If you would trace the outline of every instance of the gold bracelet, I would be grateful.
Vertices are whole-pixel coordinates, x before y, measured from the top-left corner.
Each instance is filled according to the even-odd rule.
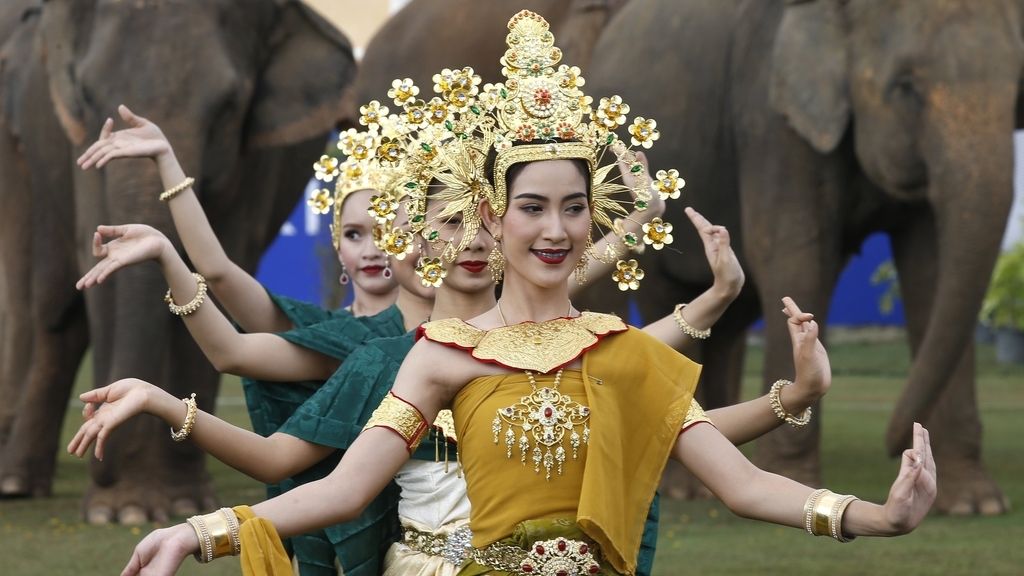
[[[814,517],[812,522],[813,534],[817,536],[828,535],[830,532],[830,526],[833,508],[841,496],[830,491],[826,491],[816,502],[814,508]]]
[[[240,526],[235,512],[231,508],[225,507],[218,510],[224,517],[227,523],[231,546],[231,555],[235,556],[240,555],[241,549],[240,537],[239,536]]]
[[[815,535],[813,530],[814,510],[818,499],[829,490],[822,488],[812,492],[805,502],[804,509],[805,529],[811,536]]]
[[[195,392],[188,398],[181,399],[186,405],[187,409],[185,418],[181,427],[177,432],[171,427],[171,437],[173,441],[178,442],[184,441],[190,434],[195,423],[197,412],[197,405],[195,399]]]
[[[364,431],[374,427],[382,427],[393,431],[403,438],[410,453],[415,451],[429,428],[428,424],[420,411],[415,406],[389,391],[378,407],[377,407],[364,427]]]
[[[812,410],[809,405],[799,417],[793,415],[786,412],[781,402],[780,396],[780,392],[783,387],[793,384],[790,380],[779,379],[771,387],[769,394],[769,399],[770,405],[774,413],[777,417],[795,428],[798,428],[807,425],[811,420]]]
[[[833,538],[839,542],[843,543],[847,543],[855,539],[856,535],[847,537],[842,533],[842,518],[848,506],[854,501],[859,499],[852,495],[844,495],[835,503],[830,519],[830,533]]]
[[[231,532],[227,518],[220,510],[201,517],[206,526],[212,543],[211,554],[211,559],[232,555],[234,548],[234,543],[231,537]]]
[[[197,515],[188,518],[186,522],[192,527],[196,534],[201,548],[193,554],[196,560],[201,563],[207,563],[213,560],[213,546],[211,537],[208,529],[202,517]]]
[[[708,339],[711,334],[711,328],[700,330],[693,328],[683,317],[681,311],[688,304],[677,304],[673,313],[673,317],[680,330],[686,335],[696,340]]]
[[[191,177],[186,177],[182,182],[177,185],[166,190],[159,195],[159,201],[166,202],[170,200],[180,193],[193,185],[195,180]]]
[[[197,292],[191,301],[183,305],[175,305],[170,288],[165,295],[164,300],[168,305],[170,312],[178,316],[186,316],[196,312],[205,301],[207,290],[207,285],[204,277],[200,273],[193,272],[192,274],[197,284]]]

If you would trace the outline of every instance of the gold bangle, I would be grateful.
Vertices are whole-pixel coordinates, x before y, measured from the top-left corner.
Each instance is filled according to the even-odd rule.
[[[207,291],[207,285],[204,277],[200,273],[193,272],[192,274],[197,284],[197,292],[191,301],[181,306],[175,304],[169,288],[164,297],[164,301],[168,304],[169,310],[172,314],[183,317],[191,314],[197,311],[204,302]]]
[[[166,190],[159,195],[159,201],[166,202],[173,198],[181,192],[193,185],[195,180],[191,177],[186,177],[182,182],[177,185]]]
[[[220,510],[200,517],[207,529],[211,541],[210,560],[225,556],[232,555],[234,548],[234,544],[231,538],[231,532],[227,518]]]
[[[807,425],[811,420],[812,410],[809,405],[799,417],[793,415],[786,412],[781,402],[780,396],[780,392],[783,387],[793,384],[792,381],[781,379],[773,383],[769,392],[769,399],[770,405],[774,413],[777,417],[795,428],[798,428]]]
[[[429,428],[428,424],[420,411],[414,406],[390,391],[375,410],[364,427],[364,431],[374,427],[382,427],[393,431],[403,438],[410,453],[414,452]]]
[[[171,427],[171,437],[173,441],[178,442],[184,441],[190,434],[195,423],[197,412],[197,407],[194,393],[188,398],[181,399],[186,405],[187,409],[185,418],[181,427],[177,432]]]
[[[812,492],[805,502],[804,509],[805,529],[811,536],[815,535],[813,530],[814,510],[818,499],[829,490],[822,488]]]
[[[189,518],[185,521],[192,527],[196,534],[201,548],[193,554],[196,560],[201,563],[207,563],[213,560],[213,546],[211,537],[208,529],[202,517],[197,515]]]
[[[841,499],[835,503],[830,520],[830,535],[839,542],[843,543],[847,543],[855,539],[857,536],[845,536],[842,531],[842,518],[847,508],[853,501],[859,499],[852,495],[841,496]]]
[[[814,509],[814,517],[812,522],[813,534],[817,536],[828,535],[830,532],[830,526],[833,507],[841,496],[830,491],[826,491],[818,500],[815,504]]]
[[[237,516],[231,508],[225,507],[218,510],[224,517],[227,524],[231,547],[231,555],[235,556],[240,555],[241,544],[239,535],[240,527]]]
[[[677,304],[673,313],[673,317],[680,330],[686,335],[696,340],[708,339],[711,334],[711,328],[700,330],[693,328],[683,317],[681,311],[688,304]]]

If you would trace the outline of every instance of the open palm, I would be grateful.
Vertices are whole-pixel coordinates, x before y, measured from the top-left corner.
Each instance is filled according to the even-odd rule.
[[[147,395],[153,387],[150,383],[129,377],[106,386],[83,393],[79,398],[86,402],[83,412],[84,422],[74,436],[66,449],[70,453],[82,458],[92,443],[96,443],[95,456],[102,461],[105,441],[111,432],[127,420],[145,410]]]
[[[158,126],[152,122],[131,112],[126,106],[122,105],[118,108],[119,115],[129,128],[113,131],[114,121],[109,117],[104,123],[98,140],[90,146],[77,162],[83,170],[94,166],[98,168],[102,167],[111,160],[118,158],[155,158],[171,151],[170,144]]]

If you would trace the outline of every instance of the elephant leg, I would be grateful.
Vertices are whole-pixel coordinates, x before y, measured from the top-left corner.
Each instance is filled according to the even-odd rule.
[[[17,496],[26,494],[20,481],[7,481],[7,453],[10,446],[10,438],[18,416],[17,407],[24,392],[31,364],[32,350],[32,328],[30,312],[31,292],[30,282],[31,274],[30,247],[31,239],[30,220],[22,216],[31,210],[32,194],[28,170],[6,125],[0,121],[0,213],[6,217],[0,229],[0,398],[5,399],[0,405],[0,496]]]
[[[175,360],[168,355],[168,332],[172,319],[159,297],[167,287],[154,270],[136,267],[119,271],[117,276],[88,292],[95,297],[96,314],[90,306],[90,329],[101,341],[94,340],[94,356],[99,367],[107,371],[95,370],[95,386],[104,386],[120,378],[135,377],[163,387],[164,367]],[[148,520],[162,521],[167,518],[168,502],[163,481],[159,476],[163,452],[160,442],[170,442],[167,426],[155,417],[144,415],[128,420],[108,437],[104,461],[93,460],[91,468],[93,483],[86,496],[85,511],[87,521],[94,524],[114,522],[131,525],[143,524]]]
[[[982,460],[982,426],[976,400],[975,351],[972,343],[964,353],[950,377],[951,381],[939,400],[935,411],[925,424],[929,430],[938,472],[938,494],[935,505],[939,512],[959,515],[983,514],[988,515],[1000,514],[1009,510],[1009,501],[987,471]],[[918,353],[934,302],[934,287],[938,282],[936,233],[931,211],[916,213],[899,232],[893,235],[893,253],[899,276],[910,344],[915,361],[921,361]]]
[[[780,312],[782,297],[791,296],[803,310],[814,313],[824,336],[831,294],[843,264],[841,245],[844,209],[840,202],[851,195],[842,193],[848,177],[836,162],[820,158],[786,128],[774,134],[782,141],[766,142],[743,155],[745,165],[741,177],[741,187],[745,251],[753,279],[757,286],[765,322],[765,360],[763,372],[763,389],[766,393],[773,380],[794,378],[792,348],[785,315]],[[816,404],[813,408],[816,416],[809,425],[797,429],[784,425],[758,439],[754,459],[762,468],[814,486],[820,483],[820,452],[821,406]],[[773,149],[779,154],[763,153]]]

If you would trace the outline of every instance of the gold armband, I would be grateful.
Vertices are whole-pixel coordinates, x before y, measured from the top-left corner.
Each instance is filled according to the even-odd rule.
[[[714,425],[703,409],[696,400],[691,400],[688,410],[681,427],[681,431],[685,431],[694,425],[702,422],[706,422]]]
[[[187,523],[194,529],[199,540],[200,550],[196,552],[195,557],[200,563],[208,563],[217,557],[240,555],[239,523],[234,511],[229,508],[222,508],[215,512],[201,516],[193,516],[187,519]]]
[[[827,535],[840,542],[845,543],[854,540],[855,536],[845,536],[842,531],[842,518],[848,506],[857,498],[851,495],[840,495],[825,489],[819,489],[811,493],[804,506],[805,522],[805,529],[812,535],[818,536]]]
[[[403,438],[410,453],[416,450],[428,429],[428,424],[422,414],[416,407],[392,393],[390,391],[375,410],[363,429],[364,431],[374,427],[383,427],[393,431]]]

